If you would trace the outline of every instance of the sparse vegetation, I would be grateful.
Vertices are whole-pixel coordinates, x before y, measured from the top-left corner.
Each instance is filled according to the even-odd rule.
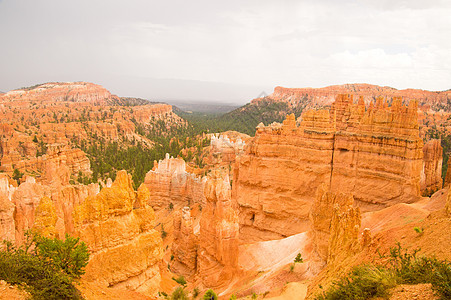
[[[162,239],[165,239],[167,235],[167,233],[164,229],[164,225],[162,223],[161,226],[161,235]]]
[[[20,184],[20,180],[23,176],[25,174],[21,172],[17,169],[14,169],[12,176],[12,179],[16,180],[17,184]]]
[[[447,261],[440,261],[435,258],[423,257],[417,257],[419,249],[413,250],[412,252],[402,249],[400,243],[395,247],[390,249],[390,254],[386,264],[374,265],[362,265],[354,267],[352,271],[346,276],[334,282],[330,288],[314,299],[321,300],[325,300],[368,299],[374,297],[388,298],[389,294],[389,289],[399,284],[410,284],[431,283],[434,290],[440,295],[441,299],[451,299],[451,263]]]
[[[184,277],[182,276],[177,277],[179,278],[172,277],[172,281],[173,280],[179,284],[183,286],[185,286],[187,283]]]
[[[218,298],[215,292],[211,289],[209,289],[204,295],[202,299],[205,300],[218,300]]]
[[[192,298],[195,299],[198,297],[199,293],[200,293],[198,288],[197,287],[195,288],[194,289],[192,293]]]
[[[298,253],[294,260],[294,263],[303,263],[303,259],[301,253]]]
[[[189,300],[187,292],[185,291],[183,287],[177,287],[173,292],[170,298],[172,300]]]
[[[415,232],[416,232],[420,235],[422,235],[424,232],[424,228],[423,227],[419,228],[421,227],[414,227]]]
[[[27,233],[25,245],[16,248],[11,242],[4,242],[5,246],[4,250],[0,251],[0,278],[11,284],[17,285],[30,293],[33,299],[82,299],[82,296],[73,284],[73,281],[81,276],[84,272],[84,268],[87,264],[89,258],[89,254],[86,245],[78,239],[66,235],[66,239],[64,241],[57,239],[49,239],[38,235],[32,236]]]

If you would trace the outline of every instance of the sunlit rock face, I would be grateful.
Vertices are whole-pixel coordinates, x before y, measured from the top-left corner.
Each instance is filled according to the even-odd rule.
[[[100,193],[93,197],[89,197],[80,205],[75,208],[75,234],[88,244],[91,255],[90,261],[86,269],[86,278],[111,287],[123,287],[153,295],[158,289],[160,281],[160,275],[158,264],[163,255],[162,242],[159,232],[154,229],[155,223],[154,211],[148,204],[150,193],[143,184],[136,192],[132,187],[131,176],[124,171],[120,171],[111,187],[104,188]]]
[[[205,197],[203,191],[206,179],[187,172],[185,161],[180,158],[172,158],[167,154],[165,159],[154,164],[154,169],[148,172],[146,175],[144,183],[151,193],[149,200],[149,204],[156,210],[164,209],[169,207],[171,203],[182,206],[188,206],[196,203],[201,204],[205,204]]]
[[[237,213],[231,200],[231,191],[229,179],[225,170],[214,170],[209,174],[205,187],[205,191],[206,203],[202,211],[200,222],[200,228],[198,258],[198,273],[201,278],[204,285],[213,288],[225,288],[232,280],[234,275],[237,275],[238,269],[239,222]]]
[[[335,263],[358,252],[361,247],[359,237],[359,232],[361,225],[361,217],[360,208],[354,206],[354,199],[352,195],[338,192],[336,193],[329,191],[326,185],[322,184],[317,189],[315,201],[314,201],[310,212],[311,230],[308,232],[313,249],[310,263],[310,267],[313,272],[317,272],[327,264],[332,266]]]
[[[324,183],[333,192],[342,192],[353,195],[356,205],[365,211],[376,210],[402,202],[410,203],[419,199],[421,194],[420,183],[423,170],[423,142],[419,135],[418,124],[417,103],[412,100],[408,106],[401,104],[401,99],[395,98],[389,107],[388,102],[380,98],[366,107],[362,96],[355,104],[351,95],[338,95],[330,110],[308,110],[303,113],[297,124],[293,115],[287,117],[283,124],[275,123],[268,126],[259,125],[255,136],[246,147],[244,154],[238,158],[235,167],[233,185],[233,198],[239,207],[241,242],[248,242],[281,238],[305,231],[309,228],[309,212],[319,185]],[[435,163],[440,164],[436,154],[432,156],[424,174],[425,182],[435,182],[438,168],[430,171]]]

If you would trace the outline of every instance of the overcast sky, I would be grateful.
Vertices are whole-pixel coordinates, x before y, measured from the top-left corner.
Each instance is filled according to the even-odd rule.
[[[321,87],[334,84],[353,83],[367,83],[391,86],[399,89],[416,88],[431,90],[451,89],[451,1],[419,0],[376,0],[246,1],[240,0],[214,1],[86,0],[0,0],[0,92],[50,81],[88,81],[100,84],[119,96],[133,96],[159,100],[173,99],[223,101],[246,103],[264,91],[269,94],[278,85],[289,87]]]

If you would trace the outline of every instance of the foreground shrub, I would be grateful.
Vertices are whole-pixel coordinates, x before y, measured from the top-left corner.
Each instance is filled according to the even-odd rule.
[[[0,252],[0,279],[23,288],[30,293],[33,299],[82,299],[81,295],[72,282],[82,274],[89,258],[86,246],[82,243],[78,244],[78,239],[68,238],[65,241],[49,239],[37,236],[32,239],[28,236],[24,246],[16,248],[10,243],[5,243],[5,249]],[[34,250],[30,251],[33,246]]]
[[[435,258],[421,257],[417,257],[418,249],[411,252],[402,249],[399,243],[397,247],[391,248],[387,263],[383,266],[366,265],[354,267],[352,271],[346,276],[334,282],[330,288],[321,295],[318,295],[315,299],[319,300],[352,299],[367,299],[373,297],[378,297],[387,298],[389,295],[389,289],[398,284],[410,284],[431,283],[433,288],[442,299],[451,299],[451,264],[447,261],[440,261]]]
[[[388,297],[388,289],[389,289],[395,286],[396,282],[393,274],[382,267],[377,267],[369,265],[362,265],[354,268],[348,276],[342,278],[334,283],[328,291],[324,292],[324,294],[315,298],[319,300],[341,300],[339,299],[350,300],[354,299],[359,300],[367,299],[373,297]]]
[[[218,300],[218,298],[215,292],[211,289],[210,289],[204,294],[203,299],[204,300]]]
[[[172,300],[187,300],[189,299],[186,291],[181,287],[177,287],[173,292],[170,298]]]

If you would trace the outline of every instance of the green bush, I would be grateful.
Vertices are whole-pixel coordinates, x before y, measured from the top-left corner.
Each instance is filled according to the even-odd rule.
[[[80,239],[72,237],[66,233],[64,241],[56,238],[52,239],[44,238],[46,237],[35,236],[34,240],[35,244],[35,250],[37,254],[41,259],[54,265],[56,269],[61,270],[74,279],[79,277],[85,273],[84,269],[88,263],[89,257],[88,249],[85,243],[80,241]]]
[[[184,285],[188,284],[187,283],[184,277],[182,276],[177,277],[179,278],[172,277],[172,281],[173,280],[179,284],[184,286]]]
[[[211,289],[210,289],[204,294],[203,299],[204,300],[218,300],[218,298],[215,292]]]
[[[387,263],[383,266],[366,265],[354,267],[350,274],[334,282],[330,288],[321,295],[318,295],[315,299],[319,300],[352,299],[367,299],[373,297],[381,297],[386,298],[389,294],[389,289],[398,284],[410,284],[431,283],[433,288],[441,297],[441,299],[451,299],[451,263],[447,261],[440,261],[435,258],[421,257],[417,257],[418,249],[412,251],[412,252],[402,249],[399,243],[396,247],[391,248]]]
[[[189,299],[186,291],[181,287],[177,287],[173,292],[170,299],[173,300],[187,300]]]
[[[301,253],[298,253],[295,259],[294,258],[294,263],[303,263],[303,259]]]
[[[368,299],[372,297],[388,297],[388,289],[395,286],[396,282],[392,274],[382,267],[380,268],[369,265],[362,265],[354,268],[350,274],[333,283],[333,285],[322,295],[316,297],[317,300],[361,300]]]
[[[16,248],[9,242],[4,242],[6,246],[4,250],[0,251],[0,278],[11,284],[18,285],[30,293],[33,299],[82,299],[82,296],[72,283],[74,279],[84,273],[83,268],[86,264],[82,263],[86,258],[90,258],[86,248],[76,248],[78,241],[74,244],[72,238],[55,243],[54,240],[41,237],[36,237],[32,239],[29,236],[24,246]],[[49,250],[47,246],[54,244],[61,246],[53,249]],[[72,263],[64,264],[63,261],[67,262],[72,259]],[[72,247],[64,247],[70,245],[74,245],[77,250]],[[35,250],[30,251],[33,245]],[[69,260],[63,259],[70,256]],[[74,251],[79,254],[73,255]]]

